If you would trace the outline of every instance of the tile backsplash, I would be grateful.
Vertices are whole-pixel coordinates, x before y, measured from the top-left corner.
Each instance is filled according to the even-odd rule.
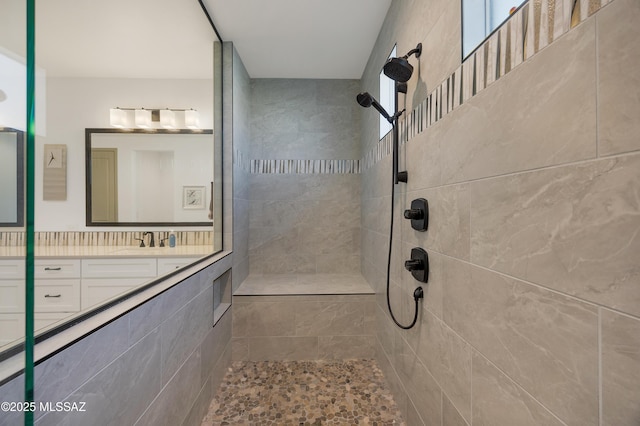
[[[142,231],[99,231],[97,232],[36,232],[34,240],[36,246],[134,246],[140,243],[134,239],[142,237]],[[213,231],[175,231],[177,245],[213,245]],[[24,232],[0,232],[0,247],[17,246],[24,246],[26,241]],[[154,231],[156,245],[160,245],[160,238],[167,238],[169,231]]]

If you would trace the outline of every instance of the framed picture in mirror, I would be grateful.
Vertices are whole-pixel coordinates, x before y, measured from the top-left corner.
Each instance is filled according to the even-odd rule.
[[[204,209],[206,201],[206,186],[183,186],[183,209]]]

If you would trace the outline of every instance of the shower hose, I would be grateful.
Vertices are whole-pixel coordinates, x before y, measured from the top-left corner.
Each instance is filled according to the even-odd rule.
[[[422,287],[417,288],[414,294],[415,307],[413,320],[410,324],[405,326],[398,321],[394,315],[391,305],[390,298],[390,272],[392,253],[393,227],[394,225],[394,209],[395,187],[395,177],[393,175],[391,197],[391,212],[390,221],[389,240],[388,257],[386,283],[386,297],[388,309],[391,317],[395,324],[399,327],[406,330],[411,329],[416,324],[419,310],[419,299],[422,298]]]

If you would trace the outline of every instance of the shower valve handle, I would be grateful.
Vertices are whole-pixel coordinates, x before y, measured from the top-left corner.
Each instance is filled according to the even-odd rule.
[[[405,268],[409,271],[416,271],[423,270],[424,268],[424,264],[422,260],[416,259],[405,260]]]
[[[404,212],[404,218],[409,219],[415,220],[419,220],[424,218],[424,211],[421,209],[415,209],[411,208],[413,209],[406,209]]]

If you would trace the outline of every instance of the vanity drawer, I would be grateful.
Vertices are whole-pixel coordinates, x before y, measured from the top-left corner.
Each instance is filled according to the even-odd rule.
[[[80,269],[81,265],[79,259],[36,259],[34,262],[34,273],[36,279],[43,279],[52,278],[56,279],[65,278],[80,278]]]
[[[5,313],[16,313],[25,312],[25,285],[23,280],[0,280],[0,312]]]
[[[34,312],[76,312],[80,310],[80,280],[37,280],[35,286],[34,303]]]
[[[157,275],[156,258],[116,258],[114,259],[86,259],[82,260],[82,278],[117,278],[154,277]]]
[[[183,267],[190,264],[194,262],[198,259],[197,257],[191,258],[166,258],[162,257],[157,259],[158,265],[158,276],[163,275],[167,273]]]
[[[22,259],[4,259],[0,261],[0,280],[5,279],[24,279],[25,275],[25,261]]]
[[[149,281],[149,278],[123,278],[113,279],[106,278],[102,279],[82,279],[81,302],[81,306],[82,310],[103,303],[112,298],[123,294]]]

